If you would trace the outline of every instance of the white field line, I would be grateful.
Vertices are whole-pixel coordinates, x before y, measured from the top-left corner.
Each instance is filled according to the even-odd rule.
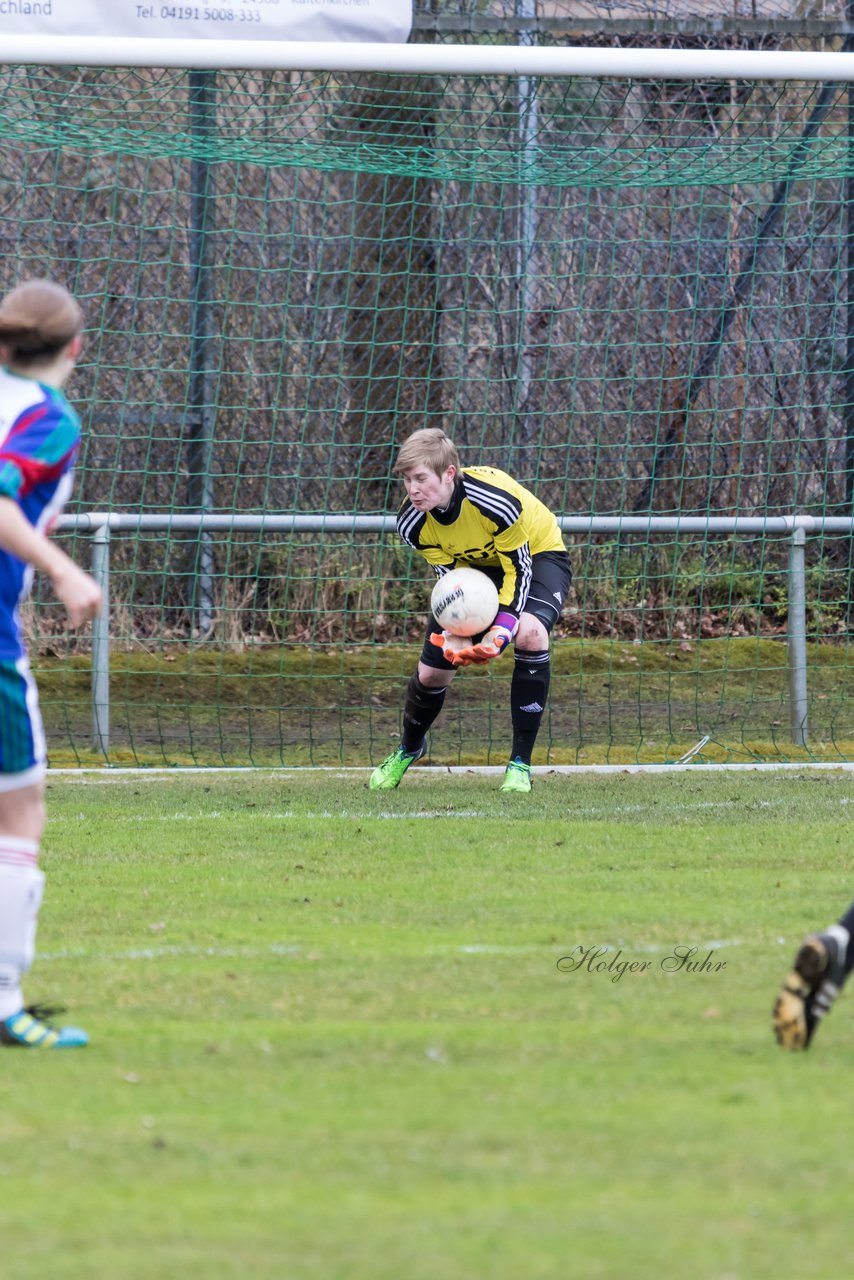
[[[187,945],[171,945],[140,947],[117,951],[103,951],[78,948],[38,953],[37,962],[85,961],[99,963],[110,963],[118,961],[143,961],[179,958],[258,958],[270,956],[294,956],[303,954],[302,946],[293,944],[276,943],[261,947],[242,946],[234,947],[222,947]],[[428,954],[497,955],[513,955],[545,953],[559,957],[569,953],[574,945],[539,944],[509,945],[476,943],[447,947],[431,948]],[[617,942],[595,943],[602,955],[624,951],[639,954],[670,954],[673,950],[673,944],[633,944],[624,940]],[[740,939],[707,940],[696,944],[699,952],[720,950],[745,945]],[[778,943],[785,944],[785,938],[777,938]]]
[[[263,775],[279,778],[290,776],[297,777],[318,773],[344,777],[367,773],[370,766],[310,766],[277,768],[266,766],[155,766],[115,767],[107,765],[98,767],[62,768],[47,769],[48,777],[70,777],[82,781],[81,775],[90,775],[86,781],[108,782],[117,777],[132,775],[136,781],[161,779],[165,776],[204,775],[221,773]],[[831,770],[854,773],[854,762],[830,762],[824,761],[719,763],[690,761],[685,763],[644,763],[534,766],[532,771],[535,776],[563,775],[704,772]],[[482,775],[503,775],[506,766],[469,765],[437,766],[419,764],[410,775],[407,784],[421,774]]]
[[[79,949],[63,949],[59,951],[39,953],[36,959],[44,961],[86,960],[110,962],[118,960],[148,960],[177,957],[252,958],[270,955],[280,955],[285,956],[299,954],[302,950],[301,946],[286,944],[271,944],[266,947],[208,947],[185,945],[168,945],[156,947],[143,947],[114,952]]]
[[[267,810],[254,808],[251,815],[252,819],[322,821],[336,818],[366,822],[377,820],[391,820],[395,821],[473,818],[496,819],[499,815],[473,809],[455,810],[380,811],[376,813],[358,809],[314,810]],[[672,804],[646,803],[587,805],[569,805],[563,815],[563,821],[591,818],[613,818],[626,815],[653,814],[660,817],[677,814],[687,815],[700,812],[741,810],[744,806],[739,800],[681,802]],[[167,814],[135,814],[122,817],[123,825],[132,824],[214,821],[235,817],[245,819],[247,815],[234,811],[204,810],[178,811]],[[50,827],[90,821],[92,816],[81,811],[70,815],[52,815],[49,819]],[[769,811],[784,807],[788,802],[788,796],[780,796],[775,799],[763,799],[751,803],[751,808]],[[834,806],[845,807],[853,802],[850,796],[833,797]]]
[[[525,946],[512,946],[485,944],[472,944],[458,947],[456,951],[466,954],[515,954],[537,952],[547,950],[559,956],[569,954],[575,944],[568,944],[562,947],[551,944],[544,946],[531,945]],[[592,948],[602,956],[622,951],[634,954],[669,954],[673,952],[674,944],[633,944],[624,940],[616,943],[610,942],[594,944]],[[712,951],[744,945],[740,939],[728,939],[724,940],[712,940],[689,945],[696,945],[699,952]]]
[[[121,818],[122,824],[160,822],[195,822],[201,820],[217,820],[234,817],[245,821],[248,815],[251,819],[264,818],[274,820],[326,820],[337,818],[365,821],[377,819],[381,820],[483,818],[497,816],[476,810],[434,810],[410,812],[397,812],[387,811],[373,813],[357,810],[347,810],[297,811],[293,810],[271,811],[254,809],[250,815],[234,811],[227,813],[215,810],[164,814],[146,814],[126,815]],[[74,815],[55,815],[50,818],[51,825],[91,821],[91,815],[81,812]]]

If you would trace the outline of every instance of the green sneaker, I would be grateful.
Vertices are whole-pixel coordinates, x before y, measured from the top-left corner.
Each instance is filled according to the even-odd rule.
[[[519,760],[513,760],[508,763],[505,774],[504,780],[500,788],[501,792],[529,793],[532,789],[531,766]]]
[[[422,742],[420,748],[414,753],[405,753],[401,745],[397,748],[378,766],[373,770],[369,782],[369,790],[397,788],[410,765],[424,755],[426,750],[426,745]]]

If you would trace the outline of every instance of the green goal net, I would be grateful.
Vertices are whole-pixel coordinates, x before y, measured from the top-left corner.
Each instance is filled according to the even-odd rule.
[[[87,311],[86,355],[69,388],[87,430],[75,498],[60,536],[79,559],[110,566],[109,637],[98,648],[100,729],[93,725],[91,642],[68,634],[42,583],[25,614],[54,763],[368,764],[396,741],[403,686],[417,656],[432,578],[399,544],[388,522],[402,494],[389,469],[397,446],[416,427],[443,425],[468,461],[507,468],[562,516],[600,522],[567,530],[576,581],[556,637],[554,687],[535,762],[676,760],[703,738],[706,759],[849,759],[854,751],[849,653],[854,412],[854,143],[847,85],[809,82],[116,69],[4,66],[0,102],[0,284],[49,273],[73,288]],[[430,744],[434,763],[501,763],[508,747],[507,679],[501,666],[460,677]],[[790,539],[767,519],[813,516],[803,560],[806,684],[800,734],[791,719]],[[742,521],[735,530],[661,523],[675,517]],[[108,541],[93,530],[105,512],[117,517]]]

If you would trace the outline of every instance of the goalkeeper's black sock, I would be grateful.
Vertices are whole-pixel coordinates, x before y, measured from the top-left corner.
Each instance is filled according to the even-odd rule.
[[[406,753],[413,754],[419,749],[429,729],[441,712],[446,692],[446,687],[432,688],[422,684],[416,672],[411,678],[407,687],[403,716],[403,728],[401,745]]]
[[[535,743],[545,708],[550,684],[550,651],[519,651],[517,648],[511,685],[511,715],[513,731],[511,758],[530,765]]]

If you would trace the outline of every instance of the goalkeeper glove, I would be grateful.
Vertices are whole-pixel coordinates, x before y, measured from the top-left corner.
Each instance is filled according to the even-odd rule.
[[[511,642],[513,633],[509,628],[503,625],[494,623],[492,627],[483,635],[480,641],[469,649],[463,652],[463,657],[468,656],[470,661],[481,662],[487,662],[499,656]]]
[[[459,636],[444,631],[440,633],[432,633],[429,638],[432,643],[442,650],[443,657],[455,667],[476,664],[483,664],[490,659],[474,656],[471,638]]]
[[[444,631],[440,637],[434,634],[430,639],[442,648],[444,657],[455,666],[482,665],[500,655],[510,642],[518,626],[518,620],[514,615],[499,611],[492,625],[475,645],[469,638],[453,636]]]

